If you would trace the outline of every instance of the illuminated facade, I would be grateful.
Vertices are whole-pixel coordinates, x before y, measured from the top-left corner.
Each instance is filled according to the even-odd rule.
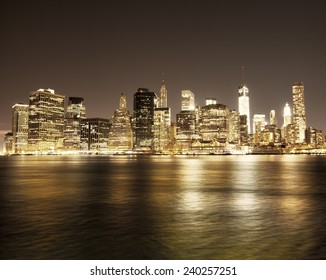
[[[305,132],[305,137],[307,144],[308,144],[313,148],[323,148],[325,143],[325,136],[322,130],[317,129],[310,127],[308,127]]]
[[[277,126],[277,122],[275,110],[271,110],[270,115],[270,125],[272,125]]]
[[[167,90],[166,85],[164,80],[162,80],[162,84],[160,90],[160,98],[159,107],[162,108],[167,108]]]
[[[181,93],[181,111],[194,111],[195,109],[195,96],[193,92],[189,90],[182,90]]]
[[[160,100],[158,108],[155,108],[154,113],[154,138],[153,147],[155,151],[160,152],[164,152],[170,148],[171,140],[171,108],[167,107],[167,88],[163,79],[160,91]]]
[[[238,102],[238,110],[241,116],[242,115],[246,115],[247,117],[247,123],[248,131],[249,135],[251,133],[250,118],[249,96],[249,90],[244,84],[240,86],[238,90],[239,95]]]
[[[81,149],[84,150],[94,151],[101,152],[107,152],[108,150],[109,125],[110,124],[108,119],[98,118],[88,118],[84,119],[81,119]]]
[[[134,148],[137,150],[153,150],[154,130],[154,110],[156,106],[157,102],[157,97],[155,93],[150,91],[146,88],[139,88],[137,92],[134,95],[133,117],[134,141]]]
[[[229,125],[228,138],[228,142],[232,144],[240,144],[240,113],[234,110],[230,110],[229,115]]]
[[[193,141],[199,139],[198,130],[199,110],[195,108],[195,96],[193,92],[189,90],[181,90],[181,112],[176,115],[176,133],[177,149],[180,151],[184,151],[191,150],[191,146]]]
[[[224,145],[227,143],[229,134],[229,118],[230,112],[229,108],[225,105],[219,104],[213,104],[211,105],[203,106],[200,111],[199,124],[199,134],[203,142],[204,141],[216,141],[221,144]]]
[[[80,148],[81,120],[86,118],[86,111],[84,103],[84,99],[80,97],[70,97],[69,100],[66,112],[65,122],[64,135],[64,148],[70,150],[79,150]]]
[[[283,127],[285,127],[290,124],[292,123],[292,118],[291,109],[288,103],[286,103],[283,111]]]
[[[264,129],[266,124],[265,115],[266,114],[255,114],[253,117],[253,126],[254,142],[255,144],[259,144],[262,140],[262,132]]]
[[[305,141],[306,119],[305,107],[304,98],[304,83],[300,82],[301,83],[296,83],[292,85],[293,105],[293,123],[295,127],[295,143],[298,144],[302,143]]]
[[[28,145],[28,149],[33,152],[47,152],[62,148],[63,147],[64,129],[64,95],[56,94],[53,89],[39,89],[39,90],[30,92],[29,103],[29,118]]]
[[[205,103],[206,106],[209,105],[217,104],[217,102],[216,98],[206,98]]]
[[[28,146],[28,128],[29,110],[29,106],[26,104],[15,104],[12,108],[12,122],[13,144],[13,152],[16,154],[26,153]]]
[[[127,109],[126,96],[121,93],[119,105],[119,108],[115,110],[114,114],[111,120],[111,126],[109,132],[109,150],[118,153],[132,150],[133,146],[133,137],[131,119],[130,113]]]
[[[4,139],[4,149],[5,155],[10,155],[14,153],[14,140],[13,133],[11,132],[9,132],[5,134]]]

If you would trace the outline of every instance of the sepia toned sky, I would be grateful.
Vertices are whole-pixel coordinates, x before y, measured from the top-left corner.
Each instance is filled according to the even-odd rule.
[[[241,66],[245,66],[245,81],[249,88],[251,116],[256,113],[269,115],[270,110],[275,109],[279,124],[283,123],[282,111],[286,101],[292,106],[291,84],[300,81],[304,82],[307,125],[326,130],[325,93],[326,38],[325,31],[326,21],[322,1],[303,1],[203,0],[185,1],[181,0],[149,1],[31,1],[6,1],[0,5],[0,129],[2,133],[11,130],[11,107],[16,103],[28,103],[29,91],[41,88],[53,88],[68,100],[69,96],[84,97],[88,116],[110,118],[118,106],[120,93],[127,95],[127,106],[132,114],[132,97],[139,87],[145,87],[158,93],[163,72],[168,91],[168,104],[172,109],[173,120],[180,109],[180,90],[189,89],[194,91],[197,105],[204,105],[205,97],[215,97],[219,103],[225,104],[234,109],[238,108],[238,87],[242,81]]]

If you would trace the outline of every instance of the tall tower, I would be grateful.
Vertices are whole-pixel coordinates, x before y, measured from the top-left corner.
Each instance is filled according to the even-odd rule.
[[[247,117],[247,121],[248,131],[249,135],[251,133],[250,116],[249,97],[249,90],[247,86],[245,85],[244,80],[244,67],[242,67],[242,74],[243,78],[242,85],[240,85],[238,90],[239,96],[238,103],[238,107],[240,115],[246,115]]]
[[[275,110],[271,110],[270,115],[270,125],[274,125],[277,126],[277,122]]]
[[[304,85],[303,81],[298,83],[294,83],[292,86],[293,104],[293,122],[295,130],[295,143],[302,143],[305,141],[306,119],[305,109],[304,98]]]
[[[285,127],[290,124],[292,123],[292,118],[291,109],[288,103],[286,103],[284,108],[283,115],[283,127]]]
[[[163,81],[162,79],[162,84],[160,90],[160,107],[163,108],[167,108],[167,89],[165,83],[164,79]]]
[[[170,141],[171,116],[171,108],[168,107],[167,102],[167,90],[164,79],[162,83],[160,90],[160,101],[157,108],[155,108],[154,113],[154,140],[153,147],[155,151],[164,152],[168,148]]]
[[[23,153],[27,151],[28,137],[28,124],[29,110],[29,106],[26,104],[15,104],[12,108],[12,122],[13,144],[13,152],[16,153]]]
[[[193,92],[189,90],[182,90],[181,93],[181,111],[194,111],[195,109],[195,96]]]
[[[156,94],[154,92],[150,92],[147,88],[139,88],[137,92],[134,95],[133,116],[134,120],[133,125],[134,123],[135,142],[134,144],[136,149],[145,150],[153,150],[154,126],[153,128],[154,120],[154,111],[157,98]]]
[[[64,147],[69,150],[79,150],[80,148],[81,124],[81,120],[86,118],[86,111],[84,103],[84,99],[80,97],[69,97],[69,100],[65,119],[65,123],[64,136],[65,136],[64,143]]]
[[[122,93],[120,97],[119,109],[116,109],[111,119],[111,126],[109,132],[109,151],[121,152],[128,151],[132,150],[133,146],[133,139],[131,121],[131,117],[127,109],[126,100],[126,96]]]
[[[48,152],[63,146],[64,130],[64,102],[65,96],[58,94],[52,89],[39,89],[39,90],[30,92],[29,103],[29,121],[28,144],[28,149],[32,151]]]

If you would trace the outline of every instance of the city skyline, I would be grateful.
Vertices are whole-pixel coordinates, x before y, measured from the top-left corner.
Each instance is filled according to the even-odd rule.
[[[306,2],[300,1],[275,1],[263,4],[258,1],[210,1],[187,3],[183,1],[165,2],[163,6],[153,2],[142,1],[130,4],[126,7],[118,3],[91,5],[82,2],[77,6],[67,3],[63,6],[59,3],[47,6],[37,1],[17,5],[9,3],[4,4],[1,13],[1,33],[4,38],[0,53],[2,62],[0,90],[1,94],[0,130],[6,132],[11,130],[11,107],[16,103],[27,103],[29,91],[42,87],[53,88],[66,96],[80,96],[84,98],[90,117],[110,118],[118,105],[118,96],[123,92],[127,98],[128,110],[132,109],[132,96],[137,88],[144,87],[159,94],[163,71],[168,93],[168,105],[171,109],[173,120],[180,109],[180,90],[189,89],[195,93],[197,105],[203,106],[207,97],[217,98],[217,103],[225,104],[236,110],[238,106],[238,88],[242,82],[241,68],[245,66],[246,72],[245,82],[250,91],[250,115],[264,114],[268,117],[270,110],[275,110],[278,120],[282,119],[283,108],[287,101],[292,107],[291,85],[296,82],[304,82],[307,125],[326,130],[323,112],[324,91],[323,78],[326,56],[324,51],[326,43],[323,33],[325,21],[319,1]],[[39,15],[43,15],[47,20],[39,21]]]

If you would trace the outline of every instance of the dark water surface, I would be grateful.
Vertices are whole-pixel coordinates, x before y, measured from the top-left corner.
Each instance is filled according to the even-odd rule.
[[[184,157],[157,156],[129,157],[100,157],[56,156],[0,157],[0,259],[326,259],[326,157],[302,155],[273,155],[269,156],[218,156]]]

